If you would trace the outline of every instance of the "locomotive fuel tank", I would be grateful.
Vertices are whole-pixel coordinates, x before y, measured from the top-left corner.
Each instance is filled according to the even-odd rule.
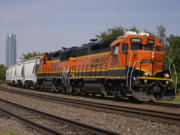
[[[106,96],[105,88],[103,83],[84,83],[84,84],[81,89],[82,92],[90,94],[100,94],[104,96]]]

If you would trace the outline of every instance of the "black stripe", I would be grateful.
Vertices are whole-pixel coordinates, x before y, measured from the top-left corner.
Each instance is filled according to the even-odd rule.
[[[85,77],[89,76],[87,77],[95,76],[93,77],[100,76],[106,76],[121,77],[126,76],[126,70],[124,69],[120,69],[122,70],[117,70],[101,71],[85,72],[81,72],[77,73],[79,72],[72,73],[71,72],[70,77],[72,77],[74,73],[74,77],[76,78],[81,77]],[[61,77],[68,74],[69,73],[38,73],[38,75],[37,73],[38,77]]]

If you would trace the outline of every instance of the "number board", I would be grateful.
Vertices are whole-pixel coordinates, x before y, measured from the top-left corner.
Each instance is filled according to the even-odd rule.
[[[148,39],[147,42],[147,44],[149,44],[153,45],[154,44],[154,40]]]
[[[131,43],[141,43],[142,41],[142,39],[140,38],[131,38]]]

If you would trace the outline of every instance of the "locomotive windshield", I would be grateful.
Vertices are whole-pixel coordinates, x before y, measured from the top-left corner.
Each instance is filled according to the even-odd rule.
[[[131,50],[142,50],[142,44],[132,44],[131,46]]]
[[[156,46],[155,50],[158,52],[161,52],[161,46]]]
[[[152,51],[153,50],[153,46],[151,45],[145,45],[144,48],[145,51]]]

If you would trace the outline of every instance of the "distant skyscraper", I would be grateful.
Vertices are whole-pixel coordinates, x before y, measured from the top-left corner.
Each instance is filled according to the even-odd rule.
[[[6,44],[6,66],[9,67],[15,64],[16,64],[16,35],[14,34],[9,34],[7,35]]]

